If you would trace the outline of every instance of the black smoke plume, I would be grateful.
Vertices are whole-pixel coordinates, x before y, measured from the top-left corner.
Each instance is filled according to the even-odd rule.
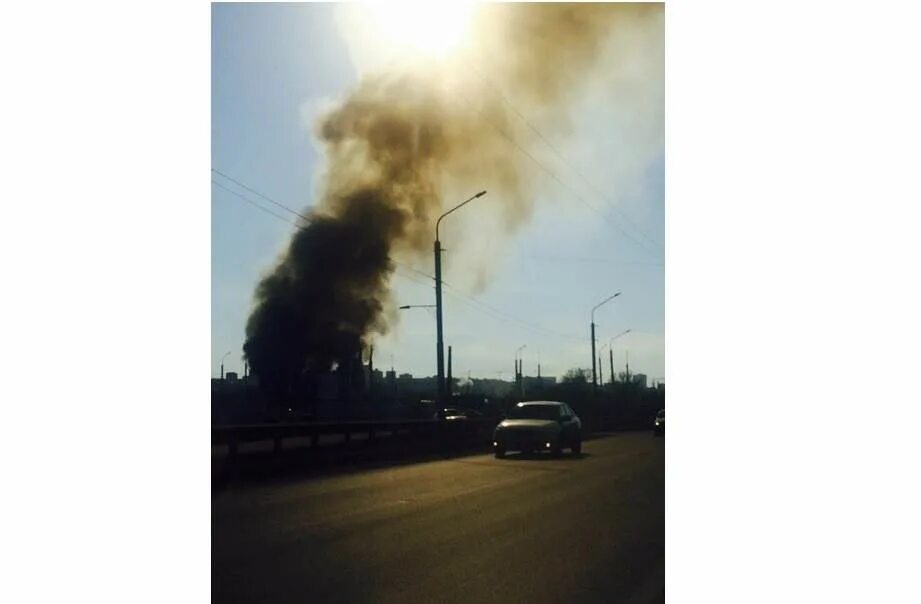
[[[488,55],[472,57],[478,68],[421,64],[364,77],[355,90],[317,124],[316,135],[324,146],[326,166],[320,198],[307,222],[296,231],[277,266],[256,287],[254,309],[246,327],[245,355],[253,372],[275,400],[284,399],[304,371],[323,372],[354,359],[375,336],[386,332],[392,319],[389,286],[396,259],[414,262],[431,253],[434,221],[443,210],[442,199],[461,200],[481,189],[489,189],[489,209],[478,211],[507,233],[528,216],[532,205],[531,175],[509,143],[512,117],[487,80],[497,82],[527,110],[545,120],[565,121],[565,106],[594,62],[604,35],[661,9],[655,6],[547,4],[541,5],[494,5],[482,8],[472,29],[479,36],[476,47]]]

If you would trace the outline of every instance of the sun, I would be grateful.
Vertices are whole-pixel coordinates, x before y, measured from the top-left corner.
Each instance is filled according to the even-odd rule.
[[[369,23],[380,43],[401,50],[413,51],[429,55],[444,56],[456,51],[464,42],[474,9],[474,2],[441,2],[399,1],[397,2],[384,2],[362,5],[368,12]]]

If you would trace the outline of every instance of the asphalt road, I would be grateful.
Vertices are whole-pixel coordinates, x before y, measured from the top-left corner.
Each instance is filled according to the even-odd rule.
[[[235,485],[212,495],[212,593],[214,602],[618,602],[664,602],[664,440],[646,432],[631,432],[585,441],[582,456],[523,458],[513,453],[501,461],[485,454],[296,481]]]

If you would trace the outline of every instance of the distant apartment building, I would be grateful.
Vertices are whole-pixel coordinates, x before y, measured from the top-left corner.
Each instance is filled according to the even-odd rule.
[[[647,381],[648,379],[646,374],[637,373],[633,377],[633,382],[643,388],[647,388]]]

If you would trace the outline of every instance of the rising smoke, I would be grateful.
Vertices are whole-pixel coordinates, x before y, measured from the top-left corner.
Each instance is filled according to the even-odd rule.
[[[488,189],[491,226],[508,235],[530,215],[534,198],[530,168],[509,141],[514,116],[496,91],[497,87],[539,123],[565,123],[569,102],[590,74],[606,37],[659,16],[662,7],[650,5],[574,4],[484,5],[470,30],[477,36],[476,46],[459,63],[395,64],[383,72],[366,75],[347,97],[319,120],[315,131],[325,153],[326,166],[320,195],[308,222],[296,231],[277,266],[259,284],[246,330],[245,355],[259,380],[284,391],[303,370],[326,371],[354,356],[377,335],[384,334],[394,319],[388,286],[397,261],[413,262],[430,255],[435,221],[443,210],[483,188]]]

